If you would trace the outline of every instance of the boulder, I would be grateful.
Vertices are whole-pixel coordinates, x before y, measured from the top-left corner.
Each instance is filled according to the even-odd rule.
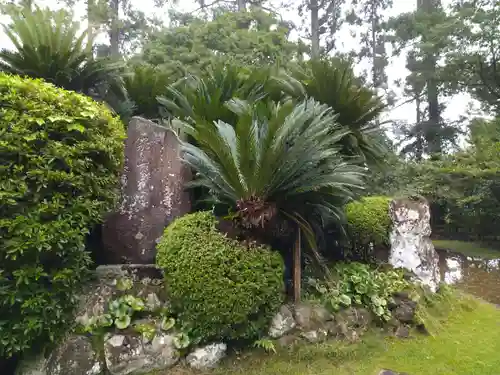
[[[431,231],[430,220],[430,210],[428,202],[422,198],[403,198],[393,200],[390,205],[390,214],[393,225],[390,237],[391,248],[389,259],[389,263],[396,268],[404,268],[412,272],[418,281],[429,288],[434,293],[437,289],[440,281],[439,258],[430,238]]]
[[[129,124],[127,132],[128,137],[125,144],[125,163],[121,179],[121,203],[118,211],[108,216],[105,221],[102,228],[102,239],[105,253],[104,260],[108,264],[131,263],[145,264],[154,262],[156,253],[155,248],[157,239],[162,235],[164,229],[173,219],[190,211],[191,205],[189,195],[184,189],[185,182],[191,180],[190,171],[180,160],[179,141],[176,135],[172,131],[161,128],[151,121],[138,117],[133,117]]]
[[[146,374],[156,370],[164,370],[170,368],[178,362],[180,355],[174,344],[174,340],[173,336],[161,333],[156,335],[151,342],[146,342],[143,338],[138,335],[130,334],[125,335],[117,334],[110,334],[106,335],[104,345],[104,352],[106,364],[108,371],[111,375],[137,375]]]
[[[33,360],[28,360],[20,365],[16,372],[16,375],[100,375],[104,369],[104,364],[101,360],[98,353],[94,350],[91,342],[89,338],[82,336],[69,336],[60,343],[47,359],[41,356]]]
[[[332,321],[335,319],[330,312],[324,307],[320,305],[316,305],[308,303],[300,303],[295,306],[295,320],[300,329],[305,331],[314,330],[321,328],[325,328],[328,322]]]
[[[187,356],[186,360],[190,367],[199,370],[203,370],[208,369],[215,368],[222,358],[226,356],[227,345],[223,343],[214,343],[201,348],[199,348],[194,351]]]
[[[294,328],[295,328],[296,324],[293,314],[289,306],[283,305],[280,309],[278,313],[273,317],[269,331],[269,336],[273,338],[278,338],[284,336]]]
[[[371,323],[373,319],[372,313],[367,309],[359,307],[350,307],[336,313],[335,317],[335,321],[340,324],[342,324],[349,328],[359,328],[364,329],[368,328]]]
[[[319,330],[314,330],[301,333],[301,337],[302,337],[310,343],[317,343],[325,341],[328,335],[328,331],[321,329],[317,329]]]
[[[384,369],[377,374],[380,375],[409,375],[406,373],[401,373],[390,370]]]
[[[403,323],[411,323],[414,321],[415,313],[416,309],[414,304],[406,303],[402,303],[392,311],[392,315],[399,321]]]

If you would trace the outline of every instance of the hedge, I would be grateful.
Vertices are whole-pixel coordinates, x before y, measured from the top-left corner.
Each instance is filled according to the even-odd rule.
[[[0,320],[0,356],[8,357],[29,348],[36,350],[48,342],[56,340],[65,330],[76,302],[77,294],[91,261],[85,249],[85,240],[90,228],[101,221],[105,213],[113,208],[123,159],[123,141],[125,136],[123,124],[103,106],[84,96],[58,88],[41,80],[32,80],[0,73]]]
[[[347,223],[347,233],[349,240],[349,246],[351,251],[364,252],[369,248],[390,247],[389,236],[391,229],[391,220],[389,214],[389,205],[392,198],[380,196],[364,197],[360,200],[349,203],[346,207]]]
[[[256,338],[266,334],[272,316],[277,312],[284,299],[283,262],[280,254],[265,247],[256,247],[248,248],[236,241],[228,238],[216,229],[217,219],[209,212],[198,212],[179,218],[167,227],[158,246],[157,264],[165,270],[166,283],[172,303],[173,312],[181,322],[184,329],[188,331],[195,342],[247,340]]]

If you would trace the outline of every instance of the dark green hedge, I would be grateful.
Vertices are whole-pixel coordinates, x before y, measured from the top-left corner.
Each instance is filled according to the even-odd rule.
[[[390,245],[389,240],[389,236],[391,228],[391,220],[389,214],[389,205],[392,198],[380,196],[364,197],[360,200],[349,203],[346,207],[348,243],[347,241],[345,252],[355,253],[364,257],[370,252],[370,246],[374,249],[381,248],[388,248]]]
[[[70,318],[81,282],[90,263],[90,259],[84,248],[86,236],[92,226],[100,222],[104,214],[113,208],[122,163],[124,134],[123,125],[103,106],[84,96],[63,90],[42,81],[0,74],[0,356],[9,356],[29,348],[35,348],[55,339],[63,332]]]
[[[188,329],[193,338],[202,342],[224,340],[253,339],[266,333],[272,316],[277,312],[284,299],[283,266],[282,258],[278,253],[263,247],[248,248],[237,242],[226,237],[216,229],[217,219],[209,212],[197,212],[178,219],[166,228],[162,239],[158,246],[157,264],[164,269],[168,292],[172,300],[174,312],[184,327]]]

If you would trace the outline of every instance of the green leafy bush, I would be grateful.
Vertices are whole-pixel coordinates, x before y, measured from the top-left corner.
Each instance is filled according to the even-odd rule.
[[[393,295],[397,292],[402,291],[410,286],[408,282],[404,279],[403,271],[397,270],[382,271],[375,269],[368,265],[355,262],[343,263],[336,264],[333,270],[333,281],[327,282],[312,278],[309,279],[310,293],[310,298],[317,299],[326,305],[326,307],[335,312],[353,305],[362,306],[368,309],[381,319],[386,321],[391,318],[389,307]]]
[[[42,81],[0,74],[0,200],[0,356],[7,356],[55,339],[63,332],[65,323],[73,308],[79,287],[91,261],[84,248],[86,236],[92,226],[100,222],[104,214],[114,206],[122,161],[124,133],[123,126],[105,107],[82,95],[60,89]]]
[[[389,214],[389,205],[391,198],[380,196],[375,196],[371,197],[365,197],[360,200],[349,203],[346,207],[348,244],[349,251],[359,253],[368,254],[372,249],[389,246],[389,235],[391,227],[391,220]]]
[[[284,298],[283,263],[280,254],[264,247],[254,247],[248,248],[234,240],[228,238],[216,229],[217,219],[209,212],[197,212],[178,219],[167,227],[158,246],[157,264],[164,269],[167,286],[174,312],[184,329],[189,330],[190,336],[197,341],[250,339],[258,337],[267,331],[271,318],[278,310]]]

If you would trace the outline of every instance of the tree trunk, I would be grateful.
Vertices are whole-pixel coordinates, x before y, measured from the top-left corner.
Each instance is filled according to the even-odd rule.
[[[301,297],[301,283],[302,277],[301,273],[302,269],[302,265],[301,242],[301,231],[299,227],[296,235],[296,239],[295,244],[293,250],[293,281],[294,303],[296,304],[300,303]]]
[[[310,0],[311,24],[311,59],[318,59],[320,56],[320,51],[319,28],[319,9],[318,0]]]
[[[418,162],[422,161],[423,157],[423,141],[422,136],[421,134],[417,132],[416,148],[415,153],[415,158],[417,162]],[[422,120],[421,117],[421,104],[420,95],[417,94],[416,99],[416,123],[419,128]]]
[[[426,92],[428,108],[428,120],[426,123],[424,135],[428,148],[429,153],[442,153],[441,126],[441,121],[439,103],[439,92],[436,77],[436,62],[437,58],[434,51],[426,51],[423,63],[423,71],[426,76]],[[423,11],[429,18],[441,5],[441,0],[418,0],[417,4],[418,10]],[[428,44],[433,41],[427,40],[426,33],[425,32],[423,35],[422,41],[424,45],[430,45]]]
[[[94,0],[87,0],[87,24],[88,22],[87,31],[87,49],[88,53],[92,54],[93,50],[93,30],[94,12],[93,14],[94,8]]]
[[[238,12],[242,12],[246,11],[246,0],[237,0],[237,8]]]
[[[120,54],[119,49],[119,35],[120,31],[119,26],[119,10],[120,0],[111,0],[110,6],[111,14],[111,25],[109,33],[110,41],[110,45],[111,57],[115,59],[119,58]]]
[[[378,20],[376,12],[376,6],[373,1],[371,4],[371,32],[372,54],[372,81],[374,88],[378,88],[380,84],[378,75],[377,58],[377,47],[378,47],[376,31],[378,26]]]

